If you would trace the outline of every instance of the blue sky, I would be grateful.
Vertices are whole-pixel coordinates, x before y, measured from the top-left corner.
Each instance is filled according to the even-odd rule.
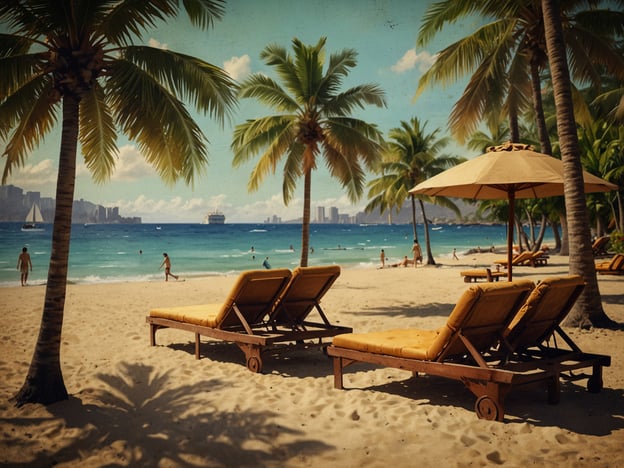
[[[371,107],[352,115],[378,125],[384,133],[413,117],[426,121],[429,132],[439,127],[446,134],[448,115],[463,88],[463,82],[448,88],[437,87],[426,90],[417,100],[413,100],[418,80],[430,64],[435,53],[446,45],[468,34],[479,26],[474,18],[447,27],[426,50],[415,48],[420,21],[430,1],[410,0],[233,0],[227,3],[225,17],[207,32],[192,28],[184,17],[147,32],[143,38],[152,45],[197,56],[228,71],[233,78],[241,80],[255,71],[274,75],[259,59],[260,51],[271,42],[290,48],[291,38],[296,37],[308,44],[315,44],[322,35],[327,37],[327,54],[350,47],[358,52],[358,63],[344,83],[344,88],[363,83],[377,83],[386,91],[388,108]],[[208,211],[219,209],[227,214],[227,222],[260,222],[274,214],[285,220],[296,219],[302,215],[302,183],[290,205],[284,206],[281,195],[281,178],[279,173],[265,180],[259,191],[248,193],[247,183],[253,164],[233,169],[230,146],[233,126],[248,119],[274,112],[249,100],[242,100],[232,119],[223,128],[206,116],[196,115],[197,121],[209,140],[209,166],[191,188],[180,182],[172,187],[166,186],[145,162],[136,145],[120,134],[118,141],[119,157],[113,179],[103,184],[94,184],[79,155],[76,197],[107,206],[119,206],[122,216],[141,216],[144,222],[200,222]],[[25,167],[7,181],[26,190],[39,191],[45,196],[54,196],[60,133],[57,128],[29,158]],[[338,183],[320,166],[312,178],[312,206],[337,206],[341,213],[354,214],[366,205],[365,197],[356,206],[350,203]],[[456,145],[450,145],[449,152],[469,157],[473,154]]]

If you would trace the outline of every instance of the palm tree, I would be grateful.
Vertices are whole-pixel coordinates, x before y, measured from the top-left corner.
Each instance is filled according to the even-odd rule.
[[[427,217],[425,212],[424,201],[437,204],[452,209],[459,217],[460,211],[454,203],[445,197],[438,197],[432,198],[425,196],[410,194],[408,191],[417,184],[463,161],[462,158],[438,154],[449,142],[448,138],[437,138],[439,128],[430,133],[425,132],[426,122],[422,126],[418,118],[414,117],[408,122],[402,121],[400,127],[391,129],[389,133],[389,141],[380,166],[377,171],[382,174],[379,178],[372,180],[369,184],[369,196],[370,200],[366,208],[369,212],[377,208],[382,212],[388,209],[395,208],[399,211],[409,195],[411,204],[413,233],[414,241],[417,241],[415,200],[418,199],[423,217],[427,255],[427,264],[436,264],[431,250]]]
[[[603,325],[611,323],[603,309],[599,291],[591,245],[588,215],[584,195],[582,169],[577,131],[573,113],[571,87],[560,13],[557,0],[541,0],[547,49],[553,85],[557,118],[557,127],[564,171],[564,189],[570,245],[570,273],[581,275],[587,284],[566,321],[570,325],[585,327],[591,325]]]
[[[481,14],[489,21],[470,35],[452,44],[440,52],[432,68],[420,78],[417,94],[433,82],[449,83],[466,74],[473,73],[460,99],[453,108],[450,118],[450,130],[461,140],[465,139],[489,111],[505,108],[509,116],[510,136],[513,142],[519,141],[518,116],[532,101],[542,153],[552,154],[542,105],[541,76],[547,64],[541,9],[538,0],[443,0],[432,4],[427,11],[419,33],[418,46],[426,45],[443,26],[470,14]],[[603,66],[613,75],[621,76],[624,62],[614,38],[623,32],[624,12],[595,8],[590,0],[561,1],[562,14],[566,16],[565,36],[571,58],[573,76],[576,82],[599,85]],[[590,8],[582,12],[581,7]]]
[[[232,145],[234,166],[238,167],[260,153],[260,157],[249,179],[248,189],[254,192],[269,173],[273,173],[283,158],[283,173],[282,196],[286,206],[292,199],[298,179],[303,176],[304,184],[301,257],[300,266],[307,266],[308,262],[312,170],[317,168],[317,158],[322,155],[331,175],[339,180],[353,202],[362,195],[365,182],[365,169],[371,169],[377,164],[383,143],[382,135],[374,125],[349,116],[355,108],[363,108],[368,104],[385,107],[384,92],[375,84],[358,85],[339,93],[339,88],[350,69],[356,66],[357,52],[349,48],[331,55],[325,71],[325,37],[321,37],[316,45],[306,45],[296,38],[292,40],[293,56],[284,48],[275,44],[266,46],[261,53],[261,59],[275,70],[283,85],[262,73],[253,74],[241,84],[239,96],[243,98],[254,98],[276,110],[279,114],[249,120],[235,127]]]
[[[0,138],[8,143],[3,155],[6,159],[2,180],[3,184],[15,168],[24,164],[29,152],[39,144],[56,123],[61,112],[62,126],[51,255],[40,332],[26,380],[14,399],[18,405],[30,402],[48,404],[67,398],[60,362],[60,347],[65,298],[78,141],[80,142],[85,162],[97,182],[104,182],[114,170],[117,150],[115,131],[119,130],[138,143],[142,152],[166,182],[173,183],[180,178],[191,184],[195,174],[206,165],[206,139],[177,96],[188,97],[200,111],[208,113],[222,122],[236,103],[235,85],[222,70],[199,59],[175,52],[131,44],[146,28],[165,18],[178,16],[178,0],[144,1],[139,6],[131,2],[106,0],[49,2],[24,0],[19,2],[3,2],[0,7],[0,19],[12,32],[0,34]],[[206,28],[223,15],[222,1],[217,0],[198,0],[183,3],[193,25]]]

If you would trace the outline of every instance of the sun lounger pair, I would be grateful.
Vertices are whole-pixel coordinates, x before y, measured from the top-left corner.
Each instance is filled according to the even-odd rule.
[[[155,335],[157,331],[164,328],[173,328],[189,331],[195,334],[195,357],[200,358],[200,337],[205,336],[218,340],[235,343],[245,354],[247,368],[253,372],[262,372],[262,352],[270,348],[282,345],[309,345],[309,340],[318,340],[317,345],[321,345],[323,338],[333,337],[338,334],[352,332],[351,328],[331,324],[319,304],[322,298],[340,275],[340,266],[300,267],[291,272],[287,269],[257,270],[242,272],[225,301],[217,304],[204,304],[165,308],[153,308],[146,320],[150,327],[150,343],[153,347],[156,343]],[[313,310],[317,313],[321,321],[310,321]]]
[[[612,275],[624,275],[624,254],[616,254],[608,261],[600,262],[595,264],[596,270],[599,274]]]
[[[464,282],[468,283],[472,282],[476,282],[480,279],[484,279],[488,282],[498,281],[500,277],[501,278],[505,278],[508,276],[506,272],[496,271],[492,271],[488,268],[483,269],[479,269],[465,270],[460,272],[460,275],[464,278]]]
[[[546,279],[536,286],[528,280],[471,285],[460,298],[444,326],[437,330],[402,329],[367,333],[352,333],[336,336],[326,353],[333,358],[334,387],[343,389],[343,369],[354,363],[361,362],[402,369],[461,381],[477,397],[475,411],[479,418],[502,421],[504,417],[504,399],[512,388],[540,384],[548,389],[548,402],[555,403],[559,400],[561,374],[590,367],[592,371],[587,388],[594,393],[602,388],[602,367],[610,365],[610,356],[583,353],[561,329],[559,325],[574,303],[584,285],[580,276]],[[569,347],[562,349],[547,343],[556,333]],[[588,378],[584,373],[575,378]]]
[[[549,256],[542,251],[532,252],[528,251],[524,251],[516,255],[512,259],[512,266],[532,266],[534,267],[546,265],[548,260]],[[506,268],[507,266],[507,259],[500,259],[493,262]]]

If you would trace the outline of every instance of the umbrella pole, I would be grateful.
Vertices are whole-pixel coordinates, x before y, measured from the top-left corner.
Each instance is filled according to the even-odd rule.
[[[508,190],[509,210],[508,228],[507,237],[508,241],[507,262],[507,267],[508,273],[507,277],[508,281],[512,281],[512,269],[513,247],[513,234],[514,230],[515,210],[515,190]]]

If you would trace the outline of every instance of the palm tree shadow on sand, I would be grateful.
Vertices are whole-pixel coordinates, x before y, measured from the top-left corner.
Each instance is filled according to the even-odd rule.
[[[25,419],[11,423],[23,426],[31,425],[29,438],[13,442],[22,445],[25,452],[36,453],[34,460],[29,460],[23,465],[40,466],[79,462],[101,464],[106,460],[117,459],[110,465],[137,466],[156,466],[162,463],[174,466],[196,465],[237,466],[256,466],[285,461],[292,457],[321,452],[334,448],[318,440],[304,439],[301,431],[273,423],[276,413],[264,410],[220,411],[216,397],[211,396],[211,392],[224,389],[226,384],[218,379],[210,379],[194,385],[172,385],[170,376],[146,365],[121,363],[117,374],[98,374],[97,387],[83,390],[76,397],[47,407],[52,419]],[[54,452],[37,450],[37,437],[44,437],[43,431],[62,431],[68,435],[62,439],[68,442]],[[278,436],[285,434],[293,441],[276,443]]]

